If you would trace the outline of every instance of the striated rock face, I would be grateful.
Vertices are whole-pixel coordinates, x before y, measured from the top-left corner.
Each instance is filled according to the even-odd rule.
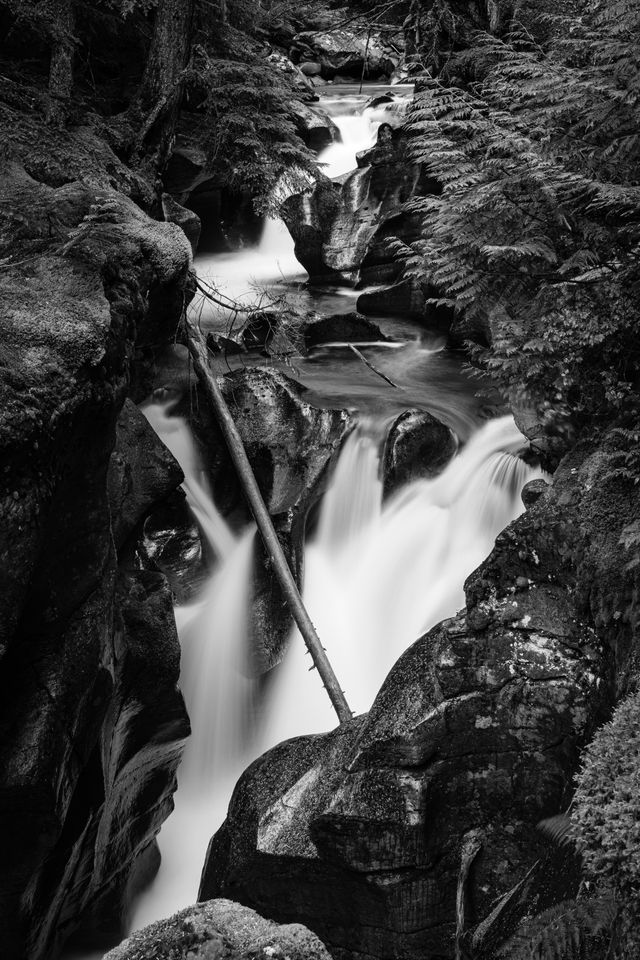
[[[391,282],[400,276],[400,268],[386,241],[393,237],[408,242],[418,237],[418,225],[411,219],[397,216],[401,205],[417,193],[422,194],[439,190],[438,185],[424,173],[421,167],[408,161],[406,141],[400,131],[385,123],[380,126],[376,146],[358,155],[358,168],[341,183],[320,179],[311,194],[292,196],[283,204],[283,216],[295,241],[296,256],[308,272],[312,281],[321,281],[334,278],[353,279],[359,269],[363,268],[362,281],[368,283]],[[358,310],[369,312],[359,302]],[[423,295],[420,300],[420,310],[424,304]]]
[[[151,506],[179,483],[180,473],[128,405],[119,421],[134,352],[172,335],[191,259],[188,241],[178,226],[153,222],[129,199],[109,188],[72,182],[56,188],[35,181],[18,165],[5,169],[0,225],[0,256],[8,258],[2,273],[3,316],[0,322],[0,444],[4,468],[0,481],[3,521],[0,545],[0,848],[0,925],[3,957],[13,960],[54,958],[59,943],[77,927],[81,913],[107,935],[121,930],[127,892],[153,860],[153,839],[169,807],[180,744],[189,728],[177,688],[178,650],[168,591],[162,576],[136,571],[129,558],[137,525]],[[150,455],[150,465],[142,468],[141,455]]]
[[[153,924],[136,933],[107,955],[104,960],[254,960],[265,957],[274,960],[330,960],[330,956],[318,938],[301,924],[280,925],[264,919],[252,910],[230,901],[221,899],[189,907],[170,918]]]
[[[251,766],[237,786],[226,822],[211,843],[200,896],[230,896],[279,921],[303,920],[319,934],[335,958],[452,958],[471,948],[478,953],[499,926],[504,939],[524,910],[569,894],[576,878],[562,857],[548,869],[537,862],[551,855],[535,825],[541,819],[567,808],[580,749],[609,708],[638,654],[632,640],[638,625],[638,566],[631,557],[640,511],[640,493],[614,472],[616,440],[612,435],[601,450],[584,443],[564,461],[551,488],[527,490],[528,511],[498,538],[493,553],[466,584],[467,608],[420,639],[400,658],[385,682],[369,714],[328,735],[289,740]],[[527,894],[520,899],[509,892],[528,875]]]

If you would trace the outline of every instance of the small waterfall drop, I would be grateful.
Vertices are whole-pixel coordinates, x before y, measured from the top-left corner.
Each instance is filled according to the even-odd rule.
[[[317,537],[306,549],[304,599],[352,709],[357,713],[368,710],[387,673],[404,650],[441,619],[454,615],[464,602],[463,584],[466,578],[488,554],[498,533],[524,509],[519,497],[523,484],[542,474],[512,454],[524,445],[524,439],[509,416],[485,424],[437,478],[413,482],[383,504],[377,450],[367,436],[356,430],[346,442],[322,505]],[[291,735],[297,721],[297,733],[322,732],[336,724],[329,703],[312,671],[299,634],[294,632],[289,653],[274,688],[265,744]]]
[[[336,100],[327,97],[321,105],[330,115],[340,132],[342,140],[329,146],[318,156],[318,161],[323,167],[325,174],[330,178],[340,177],[354,170],[357,164],[356,157],[358,153],[373,146],[375,142],[378,129],[382,123],[387,122],[407,108],[408,98],[394,98],[390,103],[385,101],[375,106],[363,106],[359,104],[360,97],[354,95]]]
[[[174,609],[181,647],[181,685],[192,727],[178,776],[179,785],[174,812],[163,827],[159,837],[162,860],[160,870],[151,887],[143,894],[136,906],[132,929],[137,929],[196,901],[204,853],[211,836],[224,820],[229,795],[234,784],[251,757],[248,752],[253,725],[255,682],[247,677],[247,624],[250,607],[255,528],[252,523],[237,539],[216,509],[190,429],[183,418],[169,416],[171,402],[147,404],[142,411],[183,468],[185,479],[183,485],[188,503],[218,561],[197,602]]]

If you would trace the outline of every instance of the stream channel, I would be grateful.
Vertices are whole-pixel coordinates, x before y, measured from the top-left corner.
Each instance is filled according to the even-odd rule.
[[[373,318],[390,341],[357,345],[375,369],[371,369],[343,343],[324,344],[293,361],[266,359],[260,353],[219,356],[215,372],[269,363],[304,385],[306,401],[318,407],[350,410],[359,422],[344,442],[304,557],[304,600],[354,713],[368,710],[386,674],[403,650],[443,617],[453,615],[464,604],[463,581],[490,551],[497,533],[521,512],[520,490],[526,482],[541,474],[515,455],[525,442],[509,416],[483,422],[475,395],[476,384],[463,373],[458,355],[447,350],[443,337],[402,318]],[[144,413],[184,468],[187,500],[214,558],[209,575],[193,602],[175,609],[183,656],[181,680],[193,730],[180,771],[174,811],[158,837],[163,860],[157,878],[136,904],[133,930],[195,902],[208,841],[222,823],[235,781],[251,761],[284,738],[332,729],[336,719],[298,634],[293,632],[287,654],[268,690],[246,677],[241,668],[246,649],[254,528],[232,529],[216,508],[187,422],[172,415],[167,402],[149,402]],[[259,244],[231,253],[198,252],[197,274],[237,301],[286,297],[297,312],[346,313],[354,311],[357,292],[352,286],[312,288],[293,253],[293,242],[282,222],[268,219]],[[448,426],[458,439],[458,453],[438,477],[413,481],[383,501],[381,449],[387,427],[400,412],[410,408],[431,412]],[[367,101],[389,88],[367,86],[360,94],[356,88],[331,88],[318,103],[339,127],[343,141],[328,148],[318,157],[329,177],[342,177],[356,166],[356,153],[373,145],[378,125],[407,106],[411,88],[392,87],[392,102],[366,108]],[[186,350],[177,345],[166,359],[159,385],[185,381]],[[228,332],[230,312],[196,301],[204,331]],[[384,381],[375,370],[392,380],[395,387]]]

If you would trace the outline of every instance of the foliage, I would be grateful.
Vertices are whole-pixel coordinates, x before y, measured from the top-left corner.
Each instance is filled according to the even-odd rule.
[[[209,137],[207,145],[211,162],[215,164],[221,178],[233,188],[247,190],[255,199],[255,205],[260,212],[267,212],[285,196],[308,185],[310,175],[316,170],[313,154],[306,148],[298,136],[291,109],[292,90],[268,61],[249,62],[229,59],[213,59],[200,49],[198,60],[192,71],[198,85],[206,90],[204,106]],[[279,185],[278,193],[274,195],[275,185]]]
[[[640,692],[635,692],[617,707],[611,720],[600,728],[583,754],[570,816],[562,815],[543,821],[539,826],[555,842],[565,846],[570,841],[579,852],[582,860],[583,884],[580,895],[574,900],[563,902],[522,923],[511,938],[498,951],[498,960],[594,960],[609,958],[635,960],[640,954]],[[636,534],[631,530],[628,535],[634,540]]]
[[[608,6],[591,2],[585,15],[554,16],[555,37],[544,47],[523,27],[503,39],[481,34],[465,56],[480,78],[467,90],[446,85],[442,79],[428,76],[420,81],[407,121],[413,157],[444,185],[441,195],[418,199],[409,206],[423,217],[423,239],[404,252],[408,270],[428,275],[442,294],[440,302],[490,332],[491,350],[475,349],[475,360],[489,369],[507,396],[536,405],[542,420],[555,427],[612,417],[633,418],[637,415],[637,388],[640,377],[640,189],[636,175],[640,159],[638,50],[631,45],[640,28],[640,0],[625,0]]]
[[[573,834],[582,857],[585,874],[591,881],[609,884],[624,900],[640,900],[640,693],[635,693],[618,706],[611,721],[602,726],[584,752],[582,768],[577,778],[577,785],[572,812]]]
[[[610,896],[565,901],[552,907],[520,925],[515,935],[499,949],[496,960],[593,960],[604,959],[606,946],[610,942],[612,929],[616,923],[617,909],[614,899]]]

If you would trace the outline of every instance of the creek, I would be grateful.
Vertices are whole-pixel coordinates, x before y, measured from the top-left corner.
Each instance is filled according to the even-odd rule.
[[[525,442],[509,416],[482,423],[474,385],[461,370],[459,358],[447,350],[443,339],[404,319],[376,318],[377,324],[394,341],[359,344],[362,354],[398,386],[388,385],[342,343],[324,344],[293,364],[270,358],[267,364],[279,367],[306,387],[306,400],[317,406],[355,411],[357,425],[344,443],[319,510],[317,525],[305,551],[303,597],[354,713],[368,710],[387,672],[401,653],[430,627],[463,606],[463,581],[490,551],[496,535],[522,510],[521,487],[540,473],[517,457]],[[162,863],[157,879],[136,904],[134,930],[195,901],[208,841],[222,823],[233,786],[248,763],[285,738],[334,728],[335,717],[297,631],[292,632],[288,653],[267,688],[246,676],[248,612],[250,608],[254,526],[233,531],[217,509],[186,421],[171,414],[171,403],[151,402],[143,408],[149,420],[184,469],[186,498],[214,558],[208,580],[194,602],[175,609],[182,650],[181,682],[193,728],[180,771],[174,811],[159,835]],[[293,252],[293,242],[281,221],[268,220],[259,245],[232,253],[201,253],[196,260],[197,272],[234,300],[251,304],[258,294],[269,299],[286,297],[298,311],[312,309],[321,313],[346,313],[355,309],[355,290],[350,286],[312,289]],[[460,451],[437,478],[414,481],[384,500],[381,457],[386,431],[398,412],[412,407],[429,412],[442,420],[456,435]],[[355,167],[356,153],[373,145],[378,125],[403,106],[410,91],[395,88],[392,103],[365,108],[368,99],[382,89],[369,87],[361,94],[351,88],[334,89],[319,102],[341,131],[342,142],[329,147],[319,158],[329,176],[342,177]],[[204,330],[227,332],[230,313],[201,302],[197,307]],[[266,363],[258,352],[220,358],[218,371]],[[168,382],[184,370],[184,352],[177,347],[163,370]]]

